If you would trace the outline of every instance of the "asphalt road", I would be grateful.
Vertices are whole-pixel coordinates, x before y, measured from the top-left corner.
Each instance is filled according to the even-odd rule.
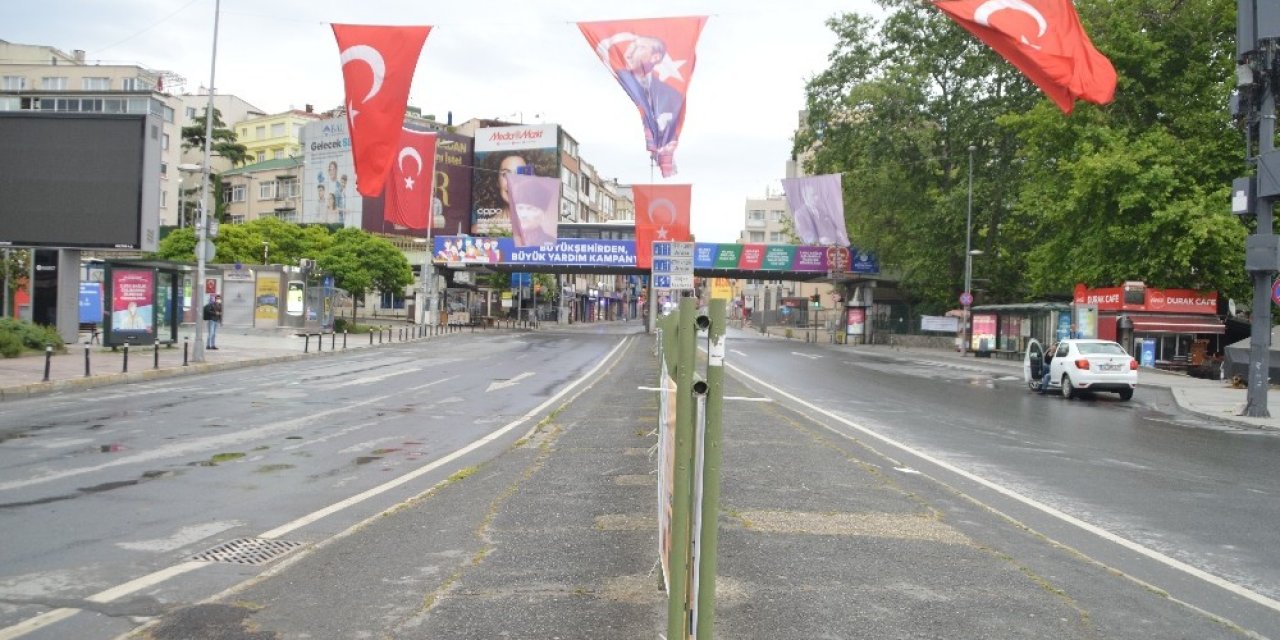
[[[133,620],[156,613],[160,600],[199,600],[257,572],[254,566],[199,570],[188,559],[228,541],[250,538],[304,544],[323,540],[497,454],[536,423],[538,414],[549,411],[548,401],[600,363],[618,344],[618,336],[544,333],[486,335],[399,346],[323,358],[49,396],[0,404],[0,638],[64,605],[108,613],[120,626],[77,634],[74,620],[49,624],[48,637],[108,637],[134,626]]]
[[[629,525],[653,504],[646,448],[654,415],[645,366],[582,393],[625,340],[618,335],[546,331],[532,334],[488,334],[40,398],[0,404],[0,638],[113,638],[163,618],[158,637],[210,637],[189,629],[219,629],[238,639],[277,637],[261,629],[290,630],[288,637],[355,637],[381,629],[392,637],[554,637],[633,637],[658,625],[663,608],[652,588],[652,525]],[[1181,414],[1165,391],[1142,386],[1131,403],[1108,395],[1073,401],[1027,393],[1014,367],[979,361],[939,361],[735,334],[729,348],[732,435],[727,443],[722,555],[725,637],[782,637],[787,629],[829,629],[869,637],[1022,637],[1067,625],[1073,636],[1114,637],[1280,637],[1279,570],[1265,552],[1276,547],[1276,474],[1268,472],[1278,435]],[[816,535],[799,531],[822,523],[741,524],[771,514],[914,513],[922,502],[975,544],[923,544],[898,538]],[[266,541],[264,564],[190,561],[224,542]],[[581,391],[548,432],[527,437],[542,417],[554,415]],[[649,348],[641,337],[628,350],[633,361]],[[310,550],[271,565],[293,545]]]
[[[1113,394],[1100,393],[1091,399],[1073,400],[1030,393],[1015,368],[974,361],[951,363],[848,352],[819,345],[734,335],[728,360],[732,367],[757,379],[756,387],[788,393],[790,404],[818,418],[837,417],[844,421],[823,420],[836,430],[869,443],[909,468],[955,487],[1003,513],[1099,561],[1118,568],[1186,602],[1271,635],[1280,634],[1280,562],[1273,553],[1280,545],[1280,477],[1274,465],[1280,454],[1280,433],[1221,424],[1178,411],[1165,390],[1141,386],[1132,401],[1122,402]]]

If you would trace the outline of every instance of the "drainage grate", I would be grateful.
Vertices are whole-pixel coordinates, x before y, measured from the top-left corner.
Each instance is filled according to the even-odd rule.
[[[303,543],[290,541],[253,538],[243,538],[229,541],[218,546],[193,556],[193,560],[224,563],[252,565],[260,565],[265,564],[302,546]]]

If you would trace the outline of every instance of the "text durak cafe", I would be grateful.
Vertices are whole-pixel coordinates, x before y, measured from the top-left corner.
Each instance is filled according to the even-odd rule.
[[[1122,315],[1132,321],[1134,340],[1139,343],[1145,338],[1156,338],[1159,349],[1171,353],[1184,353],[1177,343],[1181,341],[1186,342],[1196,338],[1225,334],[1225,326],[1218,314],[1218,293],[1183,289],[1157,289],[1133,282],[1121,287],[1099,288],[1091,289],[1078,283],[1074,291],[1074,304],[1097,307],[1097,337],[1101,339],[1118,340],[1117,321]],[[1124,345],[1131,349],[1135,345]]]

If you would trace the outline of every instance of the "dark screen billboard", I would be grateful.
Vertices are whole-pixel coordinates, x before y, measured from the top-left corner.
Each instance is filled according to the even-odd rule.
[[[143,115],[0,112],[0,246],[70,247],[156,250],[159,223],[160,119]]]

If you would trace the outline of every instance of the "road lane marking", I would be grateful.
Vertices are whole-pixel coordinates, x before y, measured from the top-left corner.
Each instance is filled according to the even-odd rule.
[[[794,355],[807,358],[814,360],[824,357],[816,354],[807,354],[799,352],[792,351],[791,354]]]
[[[592,377],[611,360],[628,341],[623,339],[588,371],[542,403],[495,431],[445,456],[394,479],[346,499],[263,533],[257,537],[268,539],[278,538],[298,529],[411,481],[472,452],[502,437],[517,427],[539,415],[566,395]]]
[[[1175,570],[1182,572],[1274,611],[1280,612],[1280,601],[1256,592],[1132,541],[1024,495],[897,441],[800,398],[760,379],[733,365],[726,365],[733,372],[798,404],[849,427],[867,436],[904,451],[964,478],[1115,544],[1135,552]],[[821,426],[843,437],[850,436],[827,425]]]
[[[99,471],[118,466],[141,463],[197,453],[262,438],[277,432],[288,432],[300,426],[311,424],[320,418],[393,398],[402,398],[402,393],[393,393],[357,401],[351,401],[340,406],[299,417],[241,431],[183,442],[179,442],[115,459],[99,464],[50,473],[26,479],[0,483],[0,492]]]
[[[630,341],[627,337],[618,342],[594,367],[539,405],[496,431],[420,468],[353,496],[261,534],[259,538],[270,539],[279,537],[397,487],[428,473],[494,441],[538,415],[596,375]],[[98,593],[86,599],[95,602],[109,602],[115,599],[155,585],[182,574],[212,564],[198,561],[187,561]],[[0,640],[11,640],[33,632],[75,615],[80,609],[63,608],[49,611],[0,630]],[[366,404],[387,399],[390,395],[370,399],[358,404]],[[316,413],[306,418],[313,419]]]
[[[520,381],[528,377],[536,375],[535,372],[530,371],[526,371],[512,378],[504,380],[495,380],[489,384],[485,391],[487,393],[495,390],[509,387],[520,383]]]

